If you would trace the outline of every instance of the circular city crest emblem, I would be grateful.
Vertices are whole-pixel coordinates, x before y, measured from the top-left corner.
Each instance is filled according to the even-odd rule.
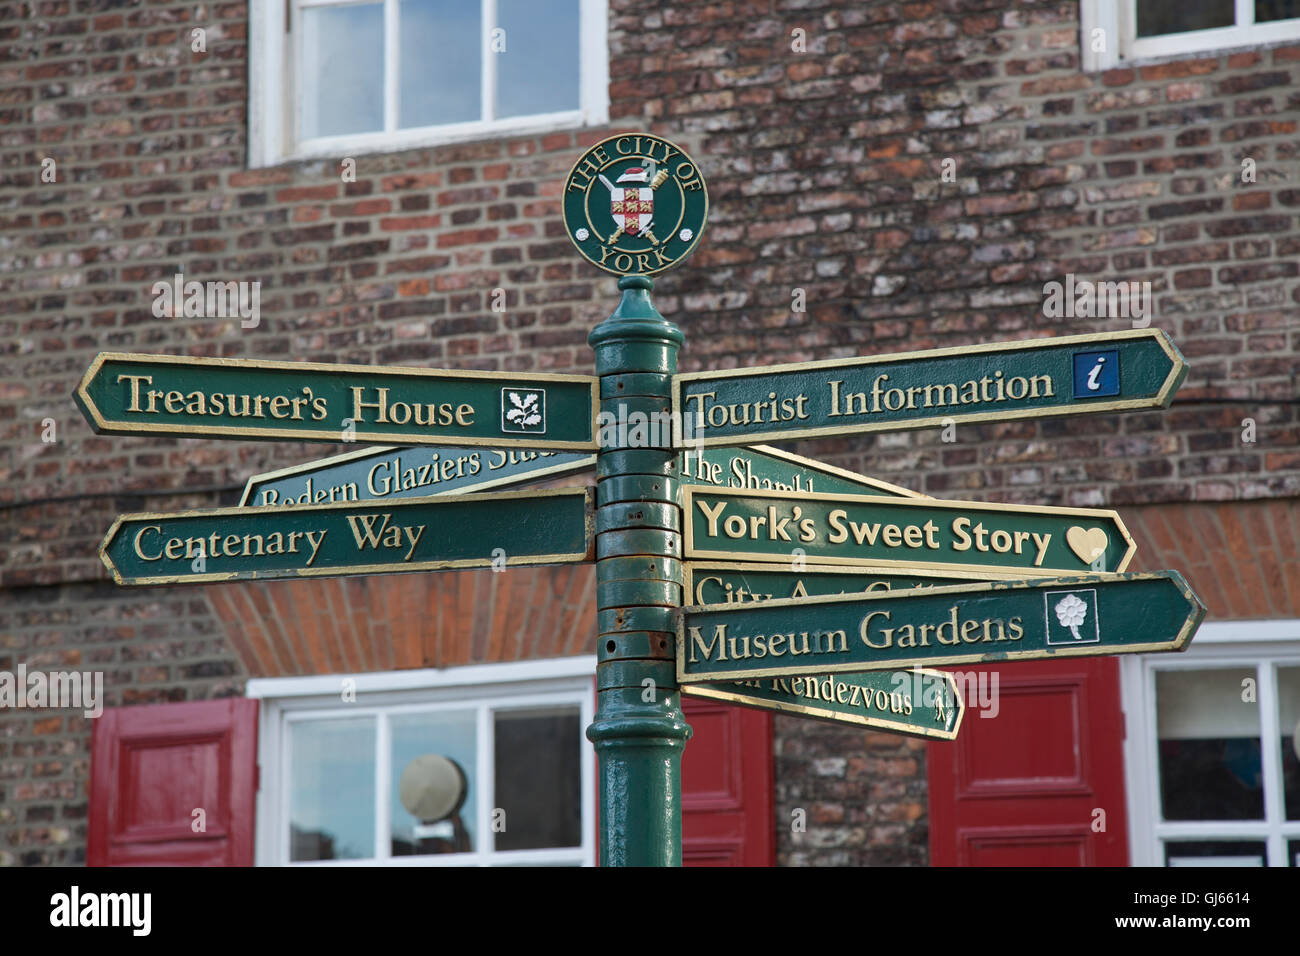
[[[703,231],[708,209],[707,191],[699,168],[683,150],[663,138],[645,133],[625,133],[595,143],[574,165],[564,182],[563,213],[566,230],[581,254],[591,263],[614,274],[652,276],[680,263],[693,251]]]

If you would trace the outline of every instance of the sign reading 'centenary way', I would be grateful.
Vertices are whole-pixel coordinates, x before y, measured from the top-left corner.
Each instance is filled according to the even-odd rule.
[[[684,558],[697,559],[789,561],[793,556],[812,562],[903,568],[924,567],[946,570],[978,570],[997,576],[1040,576],[1096,570],[1125,570],[1136,547],[1115,511],[1041,506],[1037,507],[921,498],[891,498],[855,495],[793,495],[789,493],[684,487]]]
[[[507,373],[237,360],[101,352],[85,374],[74,395],[89,423],[99,433],[414,444],[499,445],[540,449],[595,450],[598,385],[594,376]]]
[[[902,671],[873,671],[861,673],[811,674],[794,678],[782,677],[709,684],[689,684],[681,687],[684,694],[761,709],[925,738],[955,740],[964,714],[965,702],[951,674],[919,668]]]
[[[519,449],[437,447],[433,448],[387,446],[367,449],[252,476],[247,480],[240,506],[292,506],[366,500],[383,500],[481,491],[578,471],[595,465],[595,455],[572,452],[556,452]]]
[[[679,614],[677,677],[684,683],[744,678],[748,679],[1022,659],[1182,650],[1200,624],[1206,609],[1176,571],[1147,574],[1103,574],[1036,581],[1009,581],[904,591],[687,608]]]
[[[231,508],[163,514],[129,514],[119,517],[109,529],[99,553],[118,583],[141,585],[396,572],[582,562],[591,558],[594,529],[592,492],[581,488],[420,498],[389,502],[302,506],[289,509]]]
[[[707,218],[708,200],[704,182],[695,163],[676,145],[646,132],[615,135],[594,145],[577,160],[564,182],[563,213],[566,230],[579,252],[592,264],[615,274],[651,276],[682,263],[698,243]]]
[[[946,424],[1166,407],[1186,373],[1186,362],[1164,333],[1158,330],[1129,330],[1049,339],[736,370],[684,374],[674,377],[674,421],[679,444],[689,441],[707,445],[938,426]]]

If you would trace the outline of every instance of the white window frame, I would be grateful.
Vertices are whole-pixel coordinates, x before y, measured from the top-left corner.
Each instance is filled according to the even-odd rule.
[[[395,104],[399,75],[398,57],[385,58],[385,131],[295,141],[299,101],[294,86],[297,62],[292,54],[301,32],[297,27],[302,7],[367,2],[375,0],[249,0],[249,111],[248,166],[255,169],[292,161],[340,157],[412,149],[504,135],[526,135],[607,124],[609,112],[608,0],[579,0],[579,108],[574,110],[398,130]],[[496,54],[490,52],[490,31],[496,19],[496,0],[482,0],[485,24],[481,82],[483,109],[490,114],[495,102]],[[389,49],[396,47],[398,34],[397,0],[382,0],[385,6],[385,46]],[[286,10],[292,5],[291,31],[286,32]]]
[[[1235,26],[1143,38],[1136,37],[1136,0],[1080,0],[1082,64],[1085,71],[1107,70],[1132,62],[1185,56],[1190,54],[1225,51],[1237,48],[1293,42],[1300,38],[1300,19],[1254,23],[1254,0],[1235,0]],[[1095,28],[1102,28],[1108,41],[1104,52],[1099,53],[1092,51],[1091,36]]]
[[[580,749],[582,841],[580,847],[514,851],[493,851],[490,801],[493,790],[494,748],[491,710],[577,704],[583,730],[594,720],[596,657],[588,655],[547,660],[406,671],[249,680],[245,696],[260,699],[255,863],[259,866],[376,866],[595,865],[595,759],[593,746],[583,738]],[[386,718],[380,716],[376,766],[375,859],[290,862],[289,855],[290,756],[287,733],[292,722],[309,719],[344,719],[375,714],[390,715],[461,709],[477,707],[478,806],[472,810],[476,815],[476,848],[468,853],[391,857],[389,808],[391,771]],[[356,702],[342,701],[343,679],[355,681]]]
[[[1128,655],[1120,658],[1121,700],[1125,718],[1124,762],[1131,866],[1165,866],[1163,839],[1222,839],[1262,841],[1266,846],[1266,863],[1270,866],[1287,865],[1286,844],[1289,839],[1300,839],[1300,821],[1285,821],[1281,757],[1275,742],[1280,738],[1277,689],[1274,674],[1276,666],[1300,666],[1300,619],[1248,620],[1202,624],[1187,650],[1176,654]],[[1161,819],[1156,707],[1156,671],[1209,668],[1249,667],[1256,671],[1264,782],[1264,819],[1259,821],[1194,821],[1166,822]]]

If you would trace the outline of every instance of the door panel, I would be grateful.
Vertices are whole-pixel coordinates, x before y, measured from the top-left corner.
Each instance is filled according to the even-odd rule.
[[[683,864],[690,866],[771,866],[774,862],[774,842],[771,717],[767,713],[695,698],[683,697],[684,712],[694,734],[685,749],[682,765]]]
[[[256,737],[258,701],[242,699],[223,700],[107,709],[95,722],[92,741],[90,812],[87,859],[88,865],[252,865],[256,782]]]
[[[1122,866],[1128,863],[1122,754],[1123,720],[1119,699],[1118,666],[1114,658],[1099,657],[1052,661],[1019,661],[953,671],[970,677],[957,679],[966,691],[968,710],[956,742],[931,742],[927,748],[931,826],[931,865],[1016,866]]]

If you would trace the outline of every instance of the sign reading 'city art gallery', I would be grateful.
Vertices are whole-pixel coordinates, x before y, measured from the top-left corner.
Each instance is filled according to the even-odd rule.
[[[387,446],[362,450],[252,476],[247,480],[240,506],[292,506],[365,500],[396,499],[482,491],[578,471],[595,465],[596,457],[587,453],[543,451],[523,449],[437,447],[433,448]]]
[[[1146,329],[766,367],[684,374],[673,377],[673,411],[678,443],[726,444],[1001,420],[1166,407],[1186,374],[1186,362],[1163,331]]]
[[[816,563],[860,565],[900,568],[924,567],[942,570],[978,570],[997,576],[1040,576],[1096,570],[1125,570],[1136,547],[1117,513],[1109,510],[999,504],[938,499],[847,495],[796,495],[786,492],[747,491],[683,487],[684,558],[789,562],[793,557]]]
[[[951,674],[919,668],[902,671],[872,671],[861,673],[816,674],[703,684],[687,684],[680,689],[686,694],[754,708],[930,739],[956,740],[966,704]]]
[[[687,484],[740,489],[882,495],[925,497],[906,488],[764,445],[753,446],[691,448],[681,451],[679,467],[682,481]]]
[[[801,564],[798,570],[792,569],[790,561],[780,564],[733,563],[688,561],[683,563],[683,587],[687,603],[695,605],[730,604],[804,597],[905,590],[989,581],[990,575],[983,571],[941,571],[919,568],[906,570],[866,567]]]
[[[685,608],[679,616],[677,671],[681,683],[785,676],[1028,659],[1183,650],[1204,617],[1205,608],[1177,571],[1163,571],[1149,574],[1104,574],[1033,581],[1010,581],[880,593]]]
[[[97,433],[412,444],[495,445],[546,449],[595,450],[598,385],[594,376],[508,373],[220,359],[103,352],[97,356],[73,395]]]
[[[163,514],[126,514],[114,521],[99,554],[119,584],[141,585],[399,572],[583,562],[592,558],[594,529],[592,492],[581,488],[406,499],[402,501],[300,506],[289,509],[230,508]]]

